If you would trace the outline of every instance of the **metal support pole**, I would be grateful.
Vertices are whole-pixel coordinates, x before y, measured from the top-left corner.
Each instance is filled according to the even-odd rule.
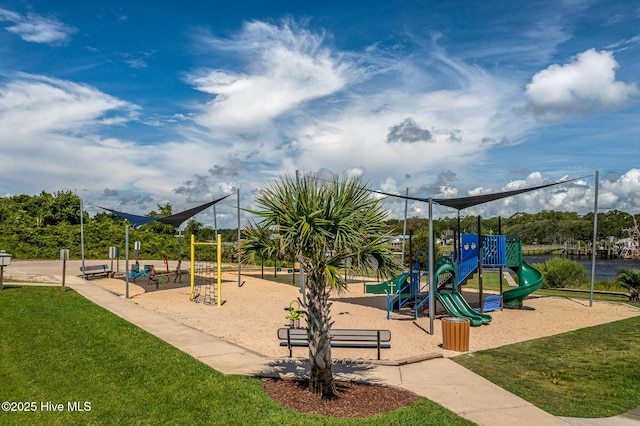
[[[217,293],[216,297],[217,301],[217,306],[220,307],[222,303],[221,300],[221,296],[222,274],[222,235],[218,233],[217,238]]]
[[[406,188],[406,192],[405,193],[407,198],[405,198],[404,220],[403,228],[402,243],[401,265],[404,267],[405,251],[405,240],[407,224],[408,199],[409,189],[410,188]]]
[[[130,226],[126,225],[125,230],[125,261],[126,265],[125,280],[126,285],[125,298],[128,299],[129,297],[129,227]]]
[[[80,219],[81,241],[81,249],[82,271],[82,278],[84,279],[86,278],[85,273],[85,260],[84,239],[84,233],[83,212],[84,212],[83,205],[83,200],[84,199],[80,198]]]
[[[434,270],[434,250],[435,248],[433,234],[433,201],[432,197],[429,197],[429,246],[429,254],[428,258],[429,266],[429,303],[428,301],[429,308],[430,330],[430,334],[434,335],[435,306],[435,293]]]
[[[65,252],[63,255],[63,260],[62,279],[62,284],[61,288],[62,292],[65,292],[65,288],[66,272],[66,263],[67,257]]]
[[[481,224],[482,219],[480,215],[478,215],[477,231],[478,239],[478,271],[479,293],[479,304],[480,312],[484,313],[483,298],[483,244]]]
[[[237,191],[237,219],[238,225],[237,236],[237,240],[238,250],[240,245],[241,235],[240,211],[240,190],[238,186]],[[242,287],[241,280],[241,258],[240,251],[238,251],[238,281],[237,283],[238,287]]]
[[[596,255],[597,233],[597,225],[598,203],[599,177],[599,172],[597,169],[595,173],[594,196],[594,218],[593,233],[592,256],[591,274],[590,289],[590,300],[589,305],[591,308],[593,304],[593,300],[595,277]]]
[[[500,278],[499,279],[500,304],[500,308],[502,309],[503,305],[502,306],[503,286],[503,266],[500,266],[499,269]],[[500,215],[498,218],[498,234],[502,236],[502,221]],[[506,258],[505,261],[506,263]]]
[[[194,300],[195,298],[195,242],[195,238],[194,234],[191,234],[190,241],[190,264],[191,262],[190,271],[190,285],[191,291],[190,300]]]
[[[214,203],[213,207],[214,221],[214,236],[217,241],[218,234],[217,221],[216,206]]]

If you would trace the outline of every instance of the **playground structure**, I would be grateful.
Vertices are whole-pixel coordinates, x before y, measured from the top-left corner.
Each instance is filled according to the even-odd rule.
[[[195,242],[195,236],[191,234],[191,263],[190,276],[191,294],[190,298],[193,302],[213,305],[215,303],[219,308],[222,304],[221,295],[221,280],[222,272],[221,268],[222,252],[222,235],[218,234],[217,242]]]
[[[134,280],[134,281],[138,278],[143,276],[149,278],[151,277],[151,265],[146,265],[141,269],[139,265],[137,264],[132,266],[132,267],[128,272],[128,276],[129,278]]]
[[[630,228],[624,228],[621,230],[628,233],[628,237],[620,240],[616,244],[619,251],[619,257],[625,259],[640,259],[640,230],[637,222],[634,216],[634,226]]]
[[[450,316],[468,318],[472,326],[477,326],[491,323],[491,316],[483,313],[501,308],[501,304],[512,307],[521,307],[525,297],[541,287],[543,279],[542,273],[522,260],[522,243],[515,237],[500,235],[482,235],[482,254],[479,253],[478,234],[462,234],[460,238],[460,246],[456,253],[438,258],[434,264],[434,297]],[[410,270],[383,283],[366,285],[365,292],[372,294],[387,294],[387,319],[391,318],[392,312],[413,314],[416,319],[428,306],[429,299],[428,264],[422,269],[417,257],[426,247],[418,250]],[[482,312],[478,312],[470,306],[459,291],[459,286],[463,285],[480,268],[509,268],[518,275],[518,287],[503,292],[501,296],[490,295],[483,301]]]

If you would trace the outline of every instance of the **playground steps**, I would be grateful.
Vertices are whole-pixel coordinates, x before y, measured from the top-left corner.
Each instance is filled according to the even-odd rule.
[[[477,268],[474,272],[466,276],[459,284],[457,285],[461,287],[465,285],[476,276],[477,272]]]
[[[417,299],[406,302],[399,310],[394,311],[401,316],[408,316],[415,317],[415,306],[419,306],[418,309],[423,311],[428,308],[428,303],[426,299],[428,299],[428,293],[421,293]]]

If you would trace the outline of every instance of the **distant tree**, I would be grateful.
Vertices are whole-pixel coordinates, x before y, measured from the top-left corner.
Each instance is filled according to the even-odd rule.
[[[413,235],[412,240],[413,254],[412,252],[411,265],[415,260],[415,255],[421,248],[425,248],[418,254],[418,260],[420,264],[424,267],[428,262],[429,234],[428,227],[420,229],[417,233]],[[434,243],[434,260],[438,259],[441,255],[441,247]],[[408,247],[405,248],[408,250]]]
[[[158,234],[162,234],[173,235],[175,231],[175,226],[156,221],[145,225],[145,229],[149,229],[153,232]],[[153,217],[166,217],[172,215],[172,206],[169,202],[163,205],[157,203],[158,211],[157,213],[155,210],[148,213],[148,216]]]
[[[80,225],[80,198],[74,193],[70,191],[60,191],[55,193],[49,206],[50,210],[48,215],[48,219],[45,225],[58,225],[63,224],[76,225]]]
[[[200,222],[194,219],[189,219],[186,226],[184,230],[184,234],[186,235],[190,235],[192,234],[197,237],[201,232],[204,228],[204,225]]]

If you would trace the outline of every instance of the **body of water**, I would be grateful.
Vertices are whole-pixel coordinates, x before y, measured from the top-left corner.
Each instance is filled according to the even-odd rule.
[[[617,272],[622,269],[640,269],[640,259],[596,259],[595,274],[595,281],[608,280],[615,280]],[[539,263],[543,263],[547,260],[558,256],[548,255],[532,255],[530,256],[523,256],[523,258],[528,264]],[[591,277],[591,270],[592,264],[591,258],[582,257],[579,259],[575,256],[573,259],[569,258],[582,264],[587,270],[588,277]]]

